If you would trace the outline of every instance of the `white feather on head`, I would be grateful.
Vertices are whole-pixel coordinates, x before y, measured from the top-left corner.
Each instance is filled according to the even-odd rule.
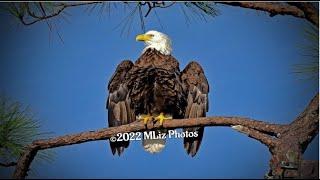
[[[147,46],[143,49],[142,54],[148,49],[154,49],[158,51],[162,54],[166,55],[170,55],[172,51],[172,46],[170,38],[165,34],[154,30],[150,30],[144,34],[138,35],[136,38],[137,41],[144,41],[146,45]]]

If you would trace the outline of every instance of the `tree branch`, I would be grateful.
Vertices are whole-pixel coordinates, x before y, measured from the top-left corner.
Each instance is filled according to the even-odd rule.
[[[236,117],[220,117],[222,116],[200,118],[180,119],[165,121],[162,128],[170,129],[205,126],[229,126],[259,141],[267,146],[274,156],[270,163],[272,164],[271,168],[276,175],[283,172],[281,170],[275,171],[282,168],[280,164],[281,159],[286,157],[289,148],[294,148],[294,146],[300,147],[300,143],[309,143],[318,132],[318,121],[319,113],[318,102],[319,94],[317,94],[305,110],[294,122],[288,125],[271,124],[266,122],[254,120],[248,118]],[[47,149],[92,141],[102,140],[106,140],[114,136],[119,133],[134,132],[159,129],[161,128],[158,123],[154,124],[150,121],[147,125],[147,129],[141,121],[137,121],[130,124],[117,127],[106,128],[99,130],[80,133],[71,135],[67,135],[49,139],[37,140],[27,147],[25,151],[19,158],[13,177],[19,179],[24,178],[27,174],[28,169],[38,150]],[[271,136],[276,134],[276,137]]]
[[[28,9],[28,13],[31,17],[35,18],[35,20],[28,22],[22,17],[21,16],[20,21],[25,25],[31,25],[41,21],[49,19],[59,15],[61,13],[67,8],[72,7],[87,5],[94,4],[104,3],[102,2],[80,2],[82,3],[65,4],[63,3],[60,5],[56,7],[60,7],[60,9],[56,12],[48,15],[44,14],[43,16],[38,16],[36,15]],[[42,10],[44,10],[43,8]],[[44,12],[45,14],[45,11]]]
[[[13,177],[15,179],[24,179],[27,175],[27,173],[32,162],[38,151],[38,147],[32,144],[28,146],[27,145],[26,149],[20,157],[16,166],[16,168],[14,172]]]
[[[300,176],[305,178],[306,179],[315,179],[319,174],[319,161],[311,160],[303,160],[301,164],[301,168],[302,168],[301,172],[302,172]]]
[[[263,144],[270,148],[273,148],[278,142],[278,140],[276,139],[274,139],[266,134],[265,134],[253,129],[254,128],[249,128],[241,125],[238,125],[234,126],[230,126],[234,129],[240,132],[249,135],[247,136],[255,139],[259,141]]]
[[[122,125],[122,126],[106,128],[99,130],[86,132],[70,135],[61,136],[59,137],[46,140],[38,140],[31,143],[36,146],[39,150],[43,149],[54,148],[56,147],[82,143],[92,141],[109,139],[111,137],[116,136],[117,133],[136,132],[141,131],[141,132],[146,130],[145,126],[141,121],[137,121],[126,125]],[[186,119],[177,119],[165,121],[162,127],[168,129],[185,128],[189,127],[210,126],[223,126],[240,125],[244,126],[263,132],[270,132],[274,133],[281,132],[282,129],[285,128],[285,125],[280,125],[270,124],[265,122],[238,117],[215,117],[194,118]],[[147,130],[153,130],[162,128],[158,123],[154,124],[150,121],[147,126]]]
[[[9,167],[17,165],[17,163],[16,162],[2,163],[0,161],[0,166],[7,167]]]
[[[317,9],[309,2],[288,2],[288,4],[292,5],[298,8],[303,11],[306,19],[311,22],[315,25],[318,26],[319,24],[319,13]]]
[[[83,143],[85,142],[101,140],[106,140],[113,136],[116,136],[117,133],[121,133],[142,131],[146,131],[145,125],[140,121],[138,121],[127,125],[123,125],[118,127],[112,127],[99,130],[80,133],[71,135],[67,135],[49,139],[45,140],[39,140],[35,141],[27,147],[25,152],[20,157],[13,177],[18,179],[23,178],[26,176],[28,169],[38,150],[53,148],[57,147]],[[270,124],[265,122],[253,120],[247,118],[235,117],[206,117],[204,118],[197,118],[172,120],[164,122],[163,128],[170,129],[191,127],[198,126],[223,126],[240,125],[255,129],[251,135],[257,139],[261,137],[255,136],[254,132],[258,131],[272,133],[277,133],[282,131],[280,130],[286,126],[280,125]],[[150,130],[160,129],[161,128],[158,123],[154,124],[153,125],[151,121],[146,127]],[[260,140],[263,142],[263,138]]]
[[[273,148],[269,149],[272,155],[270,162],[270,167],[273,178],[304,178],[312,176],[318,179],[318,174],[305,172],[306,169],[304,165],[303,154],[308,145],[311,141],[319,132],[319,92],[311,101],[307,107],[293,122],[288,125],[278,137],[277,141],[278,141],[277,145]]]
[[[270,13],[271,18],[276,15],[290,15],[299,18],[304,18],[310,22],[314,25],[318,27],[319,21],[319,14],[317,9],[313,7],[311,3],[303,2],[284,3],[272,2],[215,2],[226,5],[233,6],[263,11]],[[85,5],[104,3],[99,1],[94,1],[92,2],[87,2],[75,3],[65,4],[63,3],[56,7],[61,7],[58,11],[52,14],[43,16],[37,16],[33,13],[29,11],[28,13],[31,17],[36,18],[32,21],[28,22],[23,18],[25,17],[20,17],[20,21],[25,25],[31,25],[43,20],[51,18],[59,15],[63,11],[67,8]],[[172,2],[168,5],[165,5],[164,2],[157,3],[155,1],[153,6],[150,2],[139,2],[141,6],[148,6],[148,10],[144,17],[147,17],[150,12],[153,8],[168,8],[177,2]],[[129,2],[123,1],[124,4],[127,4]]]
[[[299,3],[295,3],[294,2],[295,6],[292,6],[288,4],[271,2],[217,2],[215,3],[219,3],[232,6],[237,6],[239,7],[251,9],[264,11],[270,13],[271,18],[272,17],[276,15],[291,15],[295,17],[301,18],[305,18],[314,25],[318,27],[318,11],[314,8],[309,3],[303,2]]]

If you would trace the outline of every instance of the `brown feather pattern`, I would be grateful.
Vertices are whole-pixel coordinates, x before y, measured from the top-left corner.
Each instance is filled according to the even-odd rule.
[[[193,61],[188,64],[181,74],[182,81],[185,86],[187,95],[187,105],[184,117],[187,118],[205,117],[209,107],[208,101],[208,97],[209,87],[208,82],[201,67],[198,63]],[[195,156],[199,149],[203,137],[204,129],[203,127],[198,127],[194,128],[184,128],[183,131],[194,132],[198,132],[198,137],[192,137],[184,138],[184,147],[187,153],[193,157]]]
[[[201,67],[198,63],[194,62],[189,63],[181,73],[179,67],[179,63],[172,55],[164,55],[155,50],[147,49],[134,64],[130,61],[124,61],[119,64],[108,85],[109,94],[107,102],[108,116],[109,127],[124,125],[134,121],[137,114],[158,114],[162,112],[169,114],[176,119],[182,118],[201,117],[205,116],[208,109],[208,96],[209,88],[207,80]],[[203,128],[191,128],[183,130],[199,132],[199,138],[184,138],[184,146],[188,154],[194,156],[199,148],[203,134]],[[119,156],[129,144],[129,142],[121,142],[110,143],[111,148],[113,155],[117,152]]]

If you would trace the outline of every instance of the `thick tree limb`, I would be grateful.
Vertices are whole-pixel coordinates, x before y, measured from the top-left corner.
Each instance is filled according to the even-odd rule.
[[[311,160],[303,160],[301,164],[301,177],[304,177],[306,179],[311,179],[317,177],[319,174],[319,161]]]
[[[146,131],[144,124],[140,121],[138,121],[133,123],[116,127],[105,128],[100,130],[94,131],[85,132],[71,135],[62,136],[46,140],[38,140],[31,143],[39,149],[39,150],[43,149],[54,148],[56,147],[82,143],[92,141],[109,139],[111,137],[116,136],[117,133],[135,132],[142,131]],[[281,125],[270,124],[265,122],[238,117],[206,117],[197,119],[193,118],[164,121],[163,128],[170,129],[183,128],[199,126],[222,126],[241,125],[264,132],[273,133],[278,133],[283,131],[281,130],[287,126]],[[161,128],[158,123],[153,125],[151,121],[147,126],[147,128],[152,130]]]
[[[305,18],[306,19],[314,25],[318,27],[319,23],[319,15],[318,10],[314,8],[311,4],[306,2],[294,3],[293,2],[294,6],[288,5],[293,3],[284,4],[286,3],[272,2],[216,2],[223,4],[233,6],[237,6],[239,7],[251,9],[264,11],[270,13],[271,18],[272,17],[276,15],[291,15],[295,17],[301,18]]]
[[[288,4],[295,6],[304,12],[304,16],[307,20],[311,22],[315,25],[318,26],[319,24],[319,13],[317,9],[310,3],[312,2],[289,2]]]
[[[117,133],[134,132],[147,130],[142,122],[135,122],[130,124],[117,127],[113,127],[107,128],[101,130],[85,132],[71,135],[67,135],[49,139],[45,140],[40,140],[34,141],[31,145],[27,147],[25,152],[21,156],[16,167],[13,177],[19,179],[23,178],[26,176],[28,169],[38,150],[40,150],[75,144],[78,144],[91,141],[104,140],[108,139],[113,136],[116,136]],[[287,126],[281,125],[270,124],[265,122],[253,120],[247,118],[235,117],[205,117],[207,118],[191,119],[172,120],[164,122],[163,127],[169,129],[182,128],[198,126],[222,126],[241,125],[264,132],[275,134],[280,132]],[[157,129],[161,128],[158,123],[154,125],[150,122],[147,126],[148,129]],[[255,139],[259,139],[258,135]]]
[[[286,174],[284,174],[286,168],[297,165],[294,163],[302,163],[301,156],[307,145],[318,133],[319,126],[318,128],[319,109],[318,104],[319,95],[317,94],[308,106],[298,117],[294,122],[288,125],[282,125],[272,124],[261,121],[252,120],[247,118],[235,117],[209,117],[194,119],[195,118],[189,119],[173,120],[167,121],[163,124],[163,128],[171,129],[201,126],[230,126],[239,131],[242,132],[266,145],[269,149],[273,156],[270,162],[271,169],[269,174],[273,177],[290,177],[288,176],[299,177],[297,176],[303,172],[292,172],[286,171]],[[24,178],[27,174],[28,169],[38,150],[40,150],[82,143],[91,141],[104,140],[108,139],[118,133],[145,131],[146,129],[141,121],[117,127],[106,128],[101,130],[85,132],[71,135],[67,135],[49,139],[35,141],[30,145],[26,149],[19,159],[13,177],[19,179]],[[157,124],[153,125],[151,121],[147,126],[148,129],[157,129],[162,128]],[[300,162],[295,162],[296,158]],[[303,148],[299,148],[303,145]]]
[[[270,162],[270,174],[275,178],[304,178],[308,177],[313,176],[312,178],[319,179],[318,174],[313,173],[309,174],[305,172],[302,156],[304,152],[308,145],[311,141],[319,132],[319,93],[312,99],[307,108],[291,123],[290,123],[278,137],[278,144],[274,147],[269,149],[272,155]]]
[[[32,144],[28,146],[27,146],[25,151],[24,152],[20,157],[16,166],[16,168],[13,177],[15,179],[21,179],[26,177],[27,175],[27,173],[32,162],[38,151],[38,147]]]

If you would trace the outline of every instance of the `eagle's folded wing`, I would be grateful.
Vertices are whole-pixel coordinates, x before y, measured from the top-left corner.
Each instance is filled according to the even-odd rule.
[[[184,85],[187,98],[187,105],[185,111],[185,118],[190,118],[205,117],[209,107],[208,97],[209,87],[208,82],[204,74],[204,72],[200,65],[196,62],[190,62],[186,67],[181,74],[181,79]],[[184,147],[187,153],[192,156],[192,157],[196,155],[201,143],[204,131],[204,127],[198,127],[194,128],[183,128],[184,132],[188,131],[189,132],[198,132],[198,137],[192,137],[184,138]]]
[[[126,60],[121,62],[118,66],[115,72],[111,78],[108,84],[109,95],[106,103],[106,107],[108,110],[108,121],[109,127],[122,126],[120,125],[128,124],[134,121],[135,119],[134,111],[130,108],[130,98],[128,95],[127,80],[126,76],[130,69],[132,68],[133,64],[131,61]],[[129,141],[123,141],[119,142],[110,142],[110,145],[113,156],[117,152],[119,156],[129,145]]]

